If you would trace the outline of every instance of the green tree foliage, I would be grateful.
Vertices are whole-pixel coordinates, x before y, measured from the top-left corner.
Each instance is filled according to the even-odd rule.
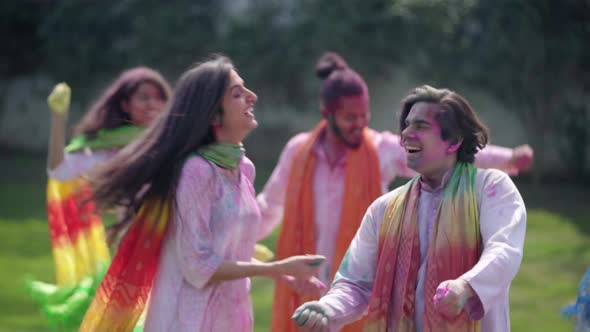
[[[216,49],[216,26],[219,1],[175,1],[168,4],[155,0],[141,1],[137,0],[115,1],[85,1],[67,0],[57,2],[53,10],[43,21],[39,28],[39,34],[44,41],[45,49],[49,67],[58,74],[76,80],[100,73],[117,71],[128,66],[140,64],[152,65],[163,70],[169,69],[182,70],[196,59]]]
[[[494,95],[521,117],[541,161],[548,142],[544,139],[552,134],[563,138],[561,154],[581,176],[587,159],[585,147],[588,143],[589,114],[590,110],[587,99],[590,94],[590,47],[588,41],[590,34],[590,6],[588,2],[572,0],[560,1],[556,0],[522,1],[499,0],[495,1],[398,1],[394,7],[395,12],[405,18],[408,35],[417,42],[409,48],[407,56],[415,58],[405,61],[425,74],[444,82],[465,82],[485,90]]]
[[[0,58],[0,75],[5,77],[31,73],[38,69],[42,63],[39,61],[42,42],[37,30],[40,23],[43,19],[44,15],[52,8],[51,4],[47,2],[36,3],[31,1],[2,1],[0,4],[0,41],[1,45]]]

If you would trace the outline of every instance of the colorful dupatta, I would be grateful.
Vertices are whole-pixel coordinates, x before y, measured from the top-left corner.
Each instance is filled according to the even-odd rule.
[[[51,328],[57,331],[77,330],[84,314],[110,262],[110,255],[101,216],[97,213],[90,186],[82,176],[68,181],[60,181],[52,178],[48,178],[47,195],[48,223],[54,260],[56,277],[56,285],[32,280],[27,283],[30,295],[40,304]],[[100,130],[93,140],[81,135],[73,139],[65,149],[66,152],[73,152],[88,148],[98,149],[123,147],[139,136],[144,129],[134,126],[125,126],[117,128]]]
[[[62,286],[75,284],[87,276],[96,274],[100,269],[109,264],[110,255],[101,218],[92,199],[92,194],[90,186],[82,176],[72,180],[63,182],[52,178],[48,179],[47,192],[48,224],[50,233],[55,266],[57,286]],[[119,148],[129,143],[142,133],[142,128],[134,126],[125,126],[113,129],[104,129],[99,131],[96,138],[90,140],[84,136],[75,137],[65,149],[66,152],[73,152],[88,148],[100,149],[109,148]]]
[[[151,199],[144,202],[118,249],[114,259],[96,294],[83,320],[80,331],[116,331],[120,332],[142,330],[145,317],[145,309],[158,267],[161,248],[167,227],[173,215],[169,200]],[[213,144],[202,149],[198,154],[222,168],[236,169],[245,151],[242,144]]]
[[[475,192],[475,179],[476,169],[472,164],[458,163],[448,183],[444,189],[436,220],[432,227],[426,259],[427,263],[425,276],[423,332],[472,332],[479,331],[479,322],[470,320],[465,310],[454,319],[444,319],[434,308],[433,299],[436,289],[441,282],[459,277],[473,267],[480,258],[482,245],[480,236],[478,207]],[[415,331],[415,295],[420,257],[420,250],[417,213],[420,190],[420,181],[418,176],[396,191],[387,205],[379,233],[378,257],[375,284],[369,303],[368,320],[364,331],[388,331],[411,332]]]
[[[90,186],[82,177],[63,182],[50,178],[47,187],[48,224],[50,233],[54,260],[57,286],[67,286],[75,284],[87,276],[95,274],[101,266],[108,265],[110,257],[101,216],[97,213],[95,203],[91,199],[92,195]]]
[[[277,243],[277,259],[283,259],[292,255],[309,254],[316,254],[313,180],[317,158],[313,150],[314,145],[327,126],[326,121],[321,121],[311,133],[309,137],[297,150],[293,160],[286,193],[284,217],[280,234]],[[358,149],[350,149],[347,156],[346,165],[345,191],[344,195],[340,222],[332,265],[331,278],[333,278],[348,247],[359,227],[366,210],[371,203],[382,194],[379,161],[376,149],[369,136],[368,129],[364,129],[362,143]],[[285,281],[277,280],[275,286],[271,325],[271,331],[279,331],[284,332],[297,331],[296,325],[290,319],[296,308],[304,302],[316,299],[311,297],[301,297],[289,287]],[[346,327],[352,331],[358,331],[363,322]]]
[[[146,305],[158,267],[160,252],[167,226],[172,217],[171,205],[168,200],[150,199],[144,202],[121,243],[114,258],[91,303],[84,317],[79,331],[133,331]]]

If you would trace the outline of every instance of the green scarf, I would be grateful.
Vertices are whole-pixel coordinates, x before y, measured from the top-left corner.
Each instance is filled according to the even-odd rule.
[[[233,170],[237,168],[240,161],[245,152],[245,150],[242,143],[237,144],[225,143],[217,143],[209,145],[202,148],[198,151],[198,154],[210,161],[214,163],[220,167]]]
[[[99,130],[95,138],[90,139],[83,135],[73,138],[65,148],[65,152],[74,152],[85,148],[98,149],[121,147],[126,145],[140,136],[143,132],[145,128],[131,125],[127,125],[116,128],[110,129],[103,129]]]

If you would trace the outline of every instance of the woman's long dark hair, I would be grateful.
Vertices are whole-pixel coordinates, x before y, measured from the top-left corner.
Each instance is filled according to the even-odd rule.
[[[122,101],[128,101],[142,84],[148,82],[154,84],[158,89],[163,100],[168,101],[171,95],[171,90],[170,86],[160,73],[152,69],[145,67],[135,67],[121,73],[117,79],[105,89],[101,96],[93,103],[89,110],[74,128],[74,136],[84,135],[90,138],[95,137],[99,130],[117,128],[131,123],[130,115],[121,108]]]
[[[126,212],[120,223],[114,227],[115,235],[120,235],[146,198],[172,199],[172,206],[176,206],[175,191],[182,167],[187,157],[201,147],[214,141],[211,123],[215,115],[221,113],[221,101],[229,82],[230,73],[234,66],[227,57],[218,56],[190,69],[184,73],[177,83],[172,101],[163,115],[147,131],[142,137],[125,147],[110,161],[101,167],[90,177],[94,188],[94,197],[100,208],[124,207]]]

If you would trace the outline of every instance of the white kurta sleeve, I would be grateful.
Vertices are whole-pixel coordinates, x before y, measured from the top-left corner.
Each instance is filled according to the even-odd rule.
[[[378,244],[378,234],[388,200],[389,193],[376,200],[368,209],[359,228],[344,257],[329,292],[319,300],[330,307],[335,314],[330,319],[330,330],[337,330],[347,324],[355,321],[362,317],[366,312],[374,283],[377,260]]]
[[[479,201],[480,230],[483,244],[483,250],[479,261],[473,268],[460,277],[469,283],[477,295],[484,311],[472,318],[480,319],[496,301],[501,300],[500,294],[506,290],[519,269],[522,259],[526,227],[526,210],[521,195],[512,181],[506,174],[497,170],[478,171],[476,185]],[[478,181],[481,187],[477,188]]]

